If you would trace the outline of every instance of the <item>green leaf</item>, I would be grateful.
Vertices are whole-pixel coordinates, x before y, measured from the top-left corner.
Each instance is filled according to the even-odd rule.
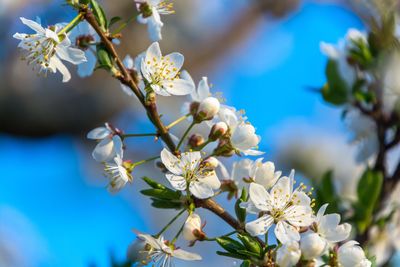
[[[244,234],[237,234],[238,237],[246,248],[248,250],[252,252],[257,254],[259,258],[261,256],[262,248],[258,241],[256,239],[248,235]]]
[[[139,191],[144,195],[160,199],[171,200],[179,200],[181,197],[182,193],[179,191],[174,191],[170,189],[167,188],[163,189],[147,189]]]
[[[243,260],[247,260],[249,258],[246,256],[240,255],[233,253],[224,252],[220,251],[217,251],[216,254],[219,255],[227,257],[239,259]]]
[[[237,200],[235,204],[235,212],[237,217],[240,222],[244,223],[246,220],[246,209],[240,207],[240,204],[247,201],[247,193],[245,187],[243,187],[240,198],[238,199]]]
[[[355,206],[355,215],[354,217],[358,227],[359,232],[363,233],[371,223],[373,218],[373,213],[380,195],[381,190],[383,181],[383,173],[367,169],[363,174],[358,184],[357,190],[358,200]]]
[[[246,250],[238,250],[237,253],[241,255],[246,256],[253,258],[260,258],[260,255],[256,253]]]
[[[346,83],[340,75],[337,62],[333,60],[329,60],[327,63],[325,72],[327,79],[327,84],[322,88],[321,92],[324,100],[330,103],[335,105],[339,105],[344,104],[347,100],[349,89]]]
[[[152,204],[151,205],[156,208],[163,209],[175,209],[179,210],[183,208],[183,203],[175,201],[170,200],[170,201],[155,198],[151,198],[152,202]]]
[[[98,62],[100,67],[110,71],[113,67],[113,60],[111,56],[108,52],[104,45],[100,44],[96,46]]]
[[[240,242],[229,237],[220,237],[216,239],[216,240],[219,245],[227,251],[233,253],[235,253],[240,250],[246,250],[246,249]]]
[[[244,260],[240,266],[241,267],[250,267],[251,265],[251,261],[247,260],[245,260],[245,262]]]
[[[329,171],[325,173],[320,181],[314,184],[314,186],[316,189],[316,204],[317,208],[320,208],[323,204],[327,203],[329,204],[327,208],[327,213],[333,213],[338,212],[338,199],[333,182],[333,171]]]
[[[155,189],[165,189],[167,188],[163,185],[148,177],[142,177],[143,180],[151,187]]]
[[[97,21],[104,32],[106,32],[108,29],[108,25],[106,16],[104,11],[100,4],[95,0],[90,0],[91,5],[93,10],[93,13]]]
[[[108,28],[109,28],[113,25],[121,20],[122,20],[122,18],[118,16],[111,18],[110,22],[109,20]]]

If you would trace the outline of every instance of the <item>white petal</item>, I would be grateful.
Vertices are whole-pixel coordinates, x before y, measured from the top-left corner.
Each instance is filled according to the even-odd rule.
[[[153,62],[155,58],[155,61],[160,61],[162,54],[161,56],[161,52],[160,47],[158,42],[153,42],[149,47],[146,52],[145,60],[146,62],[148,61]]]
[[[60,59],[59,60],[56,56],[52,56],[50,60],[50,66],[54,66],[57,70],[59,70],[63,77],[62,82],[67,82],[71,79],[71,75],[69,71],[66,66],[62,63]]]
[[[299,241],[300,239],[300,235],[296,228],[290,225],[284,221],[279,221],[276,226],[274,231],[277,239],[283,244],[284,244],[291,241]]]
[[[93,52],[88,50],[85,54],[86,56],[87,62],[84,62],[78,65],[78,75],[83,78],[83,77],[87,77],[92,75],[97,62],[97,59]]]
[[[214,194],[212,187],[207,184],[200,182],[198,182],[194,181],[196,182],[191,182],[189,186],[190,192],[196,197],[200,199],[204,199],[212,197]]]
[[[106,138],[104,139],[98,143],[93,152],[92,155],[95,160],[99,162],[103,162],[110,161],[114,158],[116,154],[114,148],[114,143],[112,139],[110,138]]]
[[[77,65],[84,62],[88,62],[87,61],[84,51],[80,50],[80,49],[62,46],[57,46],[55,50],[56,50],[57,55],[62,59],[71,63]]]
[[[197,92],[199,98],[200,99],[196,101],[199,101],[204,100],[206,98],[210,96],[210,89],[208,84],[208,80],[207,77],[203,77],[200,81],[198,85]]]
[[[199,255],[194,253],[188,252],[184,250],[180,249],[177,249],[172,252],[173,256],[173,257],[189,261],[200,260],[203,258]]]
[[[269,215],[265,215],[253,221],[248,223],[245,225],[245,229],[250,235],[255,236],[260,235],[264,235],[269,229],[272,225],[274,221],[274,219]]]
[[[316,222],[320,222],[320,221],[325,213],[327,208],[329,204],[325,204],[321,206],[317,213],[316,218]]]
[[[268,211],[271,209],[270,200],[271,197],[264,187],[260,185],[255,183],[251,183],[249,189],[249,195],[251,200],[255,206],[259,209],[263,211]]]
[[[168,149],[164,148],[161,152],[161,154],[160,154],[162,162],[168,170],[172,173],[176,175],[182,175],[183,172],[181,168],[180,167],[180,159],[179,159],[171,153]]]
[[[216,172],[212,172],[210,175],[206,176],[205,177],[201,179],[201,183],[202,182],[208,185],[214,190],[218,190],[220,188],[221,184],[221,183],[216,174],[214,173]]]
[[[123,143],[119,135],[114,135],[112,138],[114,145],[114,152],[118,157],[122,159],[123,157]]]
[[[184,56],[176,51],[165,56],[164,61],[165,61],[171,64],[171,69],[169,76],[172,78],[176,77],[176,76],[181,68],[182,68],[184,60]]]
[[[174,189],[182,191],[186,190],[187,186],[187,183],[184,177],[172,174],[166,174],[166,177],[170,183],[173,187]]]
[[[23,24],[27,25],[29,27],[35,31],[39,33],[45,33],[45,29],[38,23],[34,21],[20,17],[21,20]]]
[[[104,127],[98,127],[92,130],[87,134],[87,138],[89,139],[98,140],[106,138],[108,136],[112,133],[108,128]]]
[[[193,92],[195,88],[194,87],[189,81],[182,79],[175,79],[171,81],[167,80],[164,80],[161,85],[163,89],[167,91],[169,94],[174,95],[185,95],[189,94]]]

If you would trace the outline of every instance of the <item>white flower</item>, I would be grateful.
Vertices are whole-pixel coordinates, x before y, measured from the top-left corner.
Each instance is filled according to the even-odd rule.
[[[311,225],[313,220],[312,210],[310,206],[311,201],[307,194],[303,192],[303,185],[293,190],[294,180],[294,171],[292,171],[289,177],[281,177],[278,181],[272,188],[269,194],[261,184],[251,183],[249,190],[250,201],[252,205],[261,212],[265,213],[264,215],[254,221],[247,223],[245,227],[247,232],[254,236],[258,235],[262,235],[266,233],[272,225],[276,225],[274,231],[277,239],[282,243],[286,243],[292,240],[296,241],[300,241],[299,227],[305,227]],[[250,208],[250,212],[254,209]]]
[[[347,223],[339,224],[341,219],[340,215],[335,213],[331,214],[324,215],[328,204],[324,204],[319,210],[317,214],[314,227],[317,233],[324,239],[329,243],[334,243],[341,242],[348,238],[350,234],[351,230],[351,225]]]
[[[114,161],[104,163],[105,167],[104,169],[107,176],[110,180],[108,187],[108,189],[111,193],[115,193],[121,190],[128,182],[132,182],[132,177],[130,173],[126,167],[125,168],[124,163],[122,159],[122,155],[118,155],[112,160]]]
[[[195,213],[192,213],[187,219],[184,225],[183,231],[182,233],[184,238],[189,241],[194,241],[199,239],[203,234],[204,237],[204,233],[202,231],[201,219],[199,215]]]
[[[253,161],[249,159],[242,159],[242,160],[234,162],[232,168],[230,179],[235,182],[235,183],[239,190],[240,190],[244,187],[248,187],[248,183],[244,181],[250,179],[250,173],[253,166]]]
[[[20,17],[22,23],[26,25],[36,32],[32,34],[15,33],[13,37],[20,40],[18,47],[27,51],[22,59],[27,60],[28,64],[33,64],[39,67],[39,73],[43,72],[46,76],[48,71],[55,73],[58,69],[63,77],[63,82],[69,81],[71,77],[70,73],[61,60],[64,60],[76,65],[86,62],[85,54],[82,50],[71,47],[71,42],[66,34],[58,34],[65,24],[56,24],[55,26],[44,29],[39,23]]]
[[[278,248],[276,255],[276,262],[279,266],[280,267],[291,267],[296,265],[300,259],[301,255],[301,250],[300,252],[299,244],[295,241],[291,241]]]
[[[339,248],[337,254],[338,262],[340,267],[369,267],[371,266],[371,262],[367,259],[364,252],[361,247],[360,247],[358,242],[352,240],[347,242],[340,247]]]
[[[115,133],[115,130],[110,127],[109,124],[105,124],[105,127],[99,127],[94,129],[87,134],[87,138],[99,141],[92,154],[94,159],[99,162],[105,162],[113,160],[118,154],[122,158],[123,145],[120,136]]]
[[[244,121],[246,120],[239,115],[238,115],[235,109],[231,107],[225,106],[220,107],[219,117],[221,121],[225,122],[228,126],[231,134],[230,141],[234,149],[246,155],[260,155],[264,153],[255,149],[258,145],[261,140],[261,137],[255,134],[255,128],[249,123]]]
[[[263,186],[267,189],[271,188],[277,181],[283,172],[279,171],[275,171],[275,166],[273,162],[269,161],[262,163],[263,158],[258,158],[253,164],[251,168],[250,174],[250,178],[252,182],[254,182]]]
[[[152,260],[155,266],[164,267],[170,267],[174,266],[172,259],[176,258],[189,261],[200,260],[202,259],[200,255],[193,253],[191,253],[181,249],[176,249],[174,245],[168,245],[168,242],[164,240],[162,236],[157,239],[149,235],[145,234],[139,234],[138,238],[145,241],[147,245],[144,252],[146,255],[147,260],[146,260],[144,265]]]
[[[146,247],[147,243],[145,239],[143,239],[138,236],[134,242],[132,242],[128,248],[127,253],[127,257],[130,261],[134,263],[138,263],[142,265],[146,265],[148,264],[150,259],[147,257],[148,253],[147,254]]]
[[[220,103],[218,99],[214,97],[208,97],[201,101],[198,107],[197,112],[195,116],[195,120],[200,121],[206,120],[210,120],[214,118],[214,116],[218,114],[220,107]]]
[[[320,237],[317,233],[311,232],[307,232],[301,236],[300,246],[302,254],[305,259],[310,260],[314,259],[322,255],[324,252],[326,248],[326,244],[325,240]]]
[[[136,2],[137,9],[140,13],[138,17],[138,21],[143,24],[148,24],[148,30],[149,36],[152,41],[158,41],[162,39],[161,30],[163,26],[160,15],[165,15],[175,13],[172,9],[172,4],[162,0],[141,0]]]
[[[85,21],[80,22],[71,32],[69,36],[71,40],[75,40],[75,45],[79,48],[84,51],[87,61],[83,63],[78,65],[77,70],[79,77],[87,77],[92,75],[97,62],[97,56],[95,52],[91,47],[93,43],[99,42],[99,37],[96,32],[90,24]]]
[[[179,78],[179,71],[183,65],[184,59],[183,55],[175,52],[164,56],[162,56],[158,42],[153,42],[147,50],[145,55],[141,62],[141,73],[145,81],[145,84],[148,84],[157,94],[165,96],[176,95],[186,95],[191,93],[194,89],[193,84],[186,80]]]
[[[176,157],[170,152],[164,148],[161,153],[161,160],[170,173],[166,173],[166,177],[174,188],[177,190],[183,191],[189,188],[190,192],[196,197],[200,199],[208,198],[214,195],[214,190],[218,190],[221,184],[213,168],[203,163],[200,152],[185,152],[181,154],[180,158]]]
[[[348,60],[348,53],[350,49],[354,47],[353,42],[356,41],[361,41],[367,43],[365,34],[355,29],[349,29],[346,35],[345,39],[341,39],[337,45],[333,45],[322,42],[320,46],[322,52],[331,59],[336,61],[338,65],[338,70],[341,77],[347,84],[351,88],[356,80],[357,76],[354,66],[349,65]],[[349,94],[351,93],[349,90]]]

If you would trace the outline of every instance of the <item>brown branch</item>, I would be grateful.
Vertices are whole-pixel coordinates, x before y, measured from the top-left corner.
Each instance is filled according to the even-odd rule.
[[[243,224],[237,220],[222,207],[215,201],[212,199],[206,199],[204,200],[195,198],[195,203],[196,207],[200,207],[208,210],[212,212],[229,224],[230,226],[239,232],[245,232],[245,229]],[[257,237],[256,238],[259,244],[264,248],[265,244],[262,240]]]

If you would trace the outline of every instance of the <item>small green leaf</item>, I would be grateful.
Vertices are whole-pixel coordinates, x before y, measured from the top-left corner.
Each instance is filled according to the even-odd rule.
[[[104,11],[100,4],[95,0],[90,0],[91,5],[93,10],[93,13],[97,21],[104,32],[105,32],[108,30],[107,25],[108,27],[107,19]]]
[[[142,179],[151,187],[155,189],[165,189],[167,188],[163,185],[148,177],[143,177]]]
[[[247,260],[245,260],[245,262],[244,260],[240,266],[241,267],[250,267],[251,265],[251,261]]]
[[[246,249],[240,242],[229,237],[220,237],[216,239],[216,240],[219,245],[227,251],[233,253],[235,253],[240,250],[246,250]]]
[[[238,237],[246,248],[250,251],[257,254],[259,258],[260,254],[261,256],[262,248],[258,241],[256,239],[248,235],[244,234],[237,234]]]
[[[238,199],[237,200],[235,204],[235,212],[237,217],[240,222],[244,223],[246,220],[246,210],[245,208],[241,208],[240,205],[241,203],[246,202],[247,198],[247,193],[245,187],[243,187],[240,198]]]
[[[218,251],[217,250],[216,254],[222,256],[233,258],[244,260],[246,260],[249,258],[246,256],[244,256],[233,253]]]
[[[171,200],[178,200],[180,199],[182,194],[178,191],[174,191],[170,189],[167,188],[163,189],[147,189],[139,191],[144,195],[160,199]]]
[[[174,209],[179,210],[183,208],[183,204],[180,202],[175,201],[171,200],[167,201],[168,200],[163,200],[155,198],[151,198],[152,202],[152,204],[151,205],[156,208],[163,209]]]
[[[325,84],[321,91],[324,100],[330,103],[335,105],[339,105],[344,104],[347,100],[349,89],[346,83],[340,75],[337,62],[333,60],[329,60],[327,63],[325,72],[327,80],[327,84]]]
[[[121,19],[122,21],[122,18],[118,16],[111,18],[109,22],[108,27],[109,28],[115,24],[116,23],[120,21]]]
[[[110,71],[113,67],[113,60],[111,56],[108,52],[104,45],[101,44],[96,46],[98,62],[101,67]]]

